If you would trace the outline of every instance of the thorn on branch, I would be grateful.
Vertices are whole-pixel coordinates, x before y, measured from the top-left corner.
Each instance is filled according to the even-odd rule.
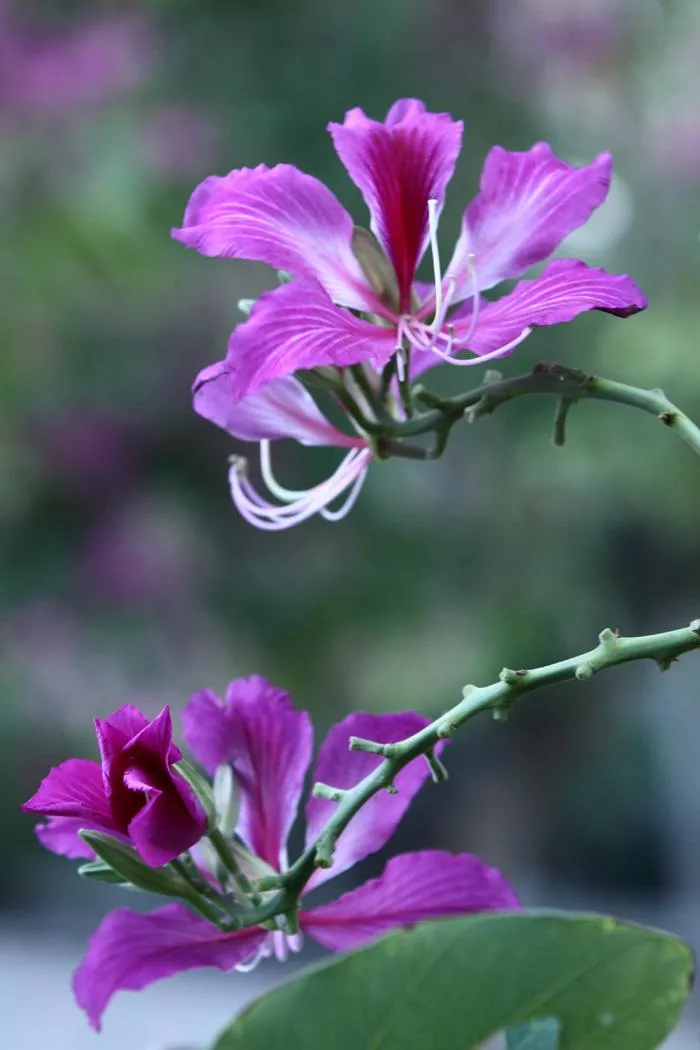
[[[700,635],[700,619],[694,619],[689,625],[689,629],[695,634]]]
[[[384,744],[362,738],[350,736],[348,745],[350,751],[362,751],[380,755],[386,758],[393,758],[397,757],[397,750],[395,744]]]
[[[313,785],[312,792],[312,796],[318,798],[327,800],[338,803],[341,802],[346,793],[343,789],[332,787],[322,782],[318,782]]]
[[[619,640],[619,633],[614,631],[609,628],[604,628],[599,635],[599,642],[603,648],[609,648],[615,646]]]
[[[672,665],[677,661],[677,656],[669,655],[670,656],[660,657],[655,660],[659,669],[662,672],[669,670]]]
[[[332,832],[324,832],[317,842],[315,854],[315,866],[319,868],[327,869],[332,866],[336,837]]]
[[[448,772],[445,766],[436,754],[432,747],[424,756],[428,764],[433,782],[437,783],[446,781],[448,778]]]
[[[552,444],[556,447],[563,447],[566,442],[566,423],[569,411],[574,403],[571,399],[562,397],[557,402],[553,423]]]

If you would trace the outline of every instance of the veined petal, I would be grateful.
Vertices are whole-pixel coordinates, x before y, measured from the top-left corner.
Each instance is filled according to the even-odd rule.
[[[224,177],[211,176],[196,188],[187,206],[182,228],[171,231],[174,238],[206,255],[262,261],[276,268],[320,281],[334,302],[358,309],[371,309],[376,299],[352,251],[353,220],[328,188],[318,180],[289,165],[283,164],[270,169],[263,165],[255,168],[234,170]]]
[[[501,874],[474,855],[467,854],[455,855],[441,851],[424,851],[399,855],[389,861],[382,875],[343,895],[333,902],[300,914],[301,928],[325,947],[338,951],[355,949],[396,927],[409,926],[421,921],[489,910],[507,910],[519,907],[515,893]]]
[[[350,751],[348,745],[350,735],[383,743],[393,743],[417,733],[428,724],[428,720],[414,712],[408,712],[375,714],[355,712],[331,728],[320,749],[312,776],[313,782],[320,781],[341,789],[352,788],[382,761],[380,756],[362,751]],[[308,890],[346,870],[383,846],[391,836],[429,773],[425,760],[421,757],[411,762],[398,773],[395,779],[396,794],[381,793],[374,796],[352,819],[340,836],[336,845],[332,867],[328,869],[317,869],[307,886]],[[329,800],[310,797],[306,805],[307,828],[306,845],[312,844],[337,805]]]
[[[469,317],[460,322],[459,313],[452,320],[455,326],[455,348],[468,349],[479,355],[487,354],[507,345],[528,329],[568,322],[581,313],[590,310],[598,310],[622,317],[626,317],[645,309],[647,301],[633,280],[625,275],[613,275],[602,269],[589,267],[579,260],[553,260],[539,276],[531,280],[521,280],[511,293],[482,307],[475,331],[465,342],[465,335],[471,326]]]
[[[371,120],[358,107],[347,112],[343,124],[332,123],[328,126],[336,149],[350,176],[362,192],[372,217],[371,226],[394,266],[400,291],[400,310],[407,310],[410,303],[410,289],[416,268],[426,245],[428,233],[428,199],[436,199],[440,207],[460,151],[463,123],[454,121],[447,113],[428,113],[420,100],[402,98],[392,106],[384,122]]]
[[[85,826],[98,826],[108,831],[114,826],[105,791],[100,765],[93,761],[82,759],[72,759],[52,768],[33,797],[22,806],[22,810],[50,816],[73,817],[86,821]]]
[[[568,235],[586,222],[607,196],[612,174],[612,158],[609,153],[600,153],[590,165],[577,168],[559,159],[547,143],[539,142],[526,152],[510,152],[496,145],[487,156],[481,179],[480,191],[465,211],[463,230],[445,277],[456,281],[454,299],[459,300],[473,294],[474,285],[483,291],[506,279],[518,277],[534,264],[547,258]]]
[[[192,697],[183,713],[184,736],[192,752],[211,775],[221,763],[231,762],[241,791],[241,808],[237,832],[254,853],[276,868],[280,866],[288,835],[295,818],[311,753],[313,732],[308,713],[294,709],[290,696],[259,675],[231,682],[223,703],[210,690],[203,690]]]
[[[127,909],[117,909],[106,917],[92,937],[87,954],[74,974],[73,989],[78,1004],[87,1014],[93,1028],[100,1031],[102,1014],[113,995],[120,990],[139,990],[159,980],[189,969],[212,966],[226,972],[253,956],[267,936],[266,931],[254,928],[228,933],[223,933],[179,904],[168,904],[149,914],[139,914]]]
[[[394,352],[395,330],[375,325],[356,317],[347,310],[335,306],[320,284],[314,281],[293,281],[264,294],[257,300],[248,320],[237,326],[230,338],[226,363],[231,375],[230,388],[233,396],[239,400],[254,393],[274,379],[290,375],[299,369],[328,365],[343,366],[366,361],[381,369]]]
[[[343,447],[364,447],[363,439],[342,433],[325,418],[309,393],[299,381],[290,376],[272,380],[255,393],[237,401],[232,392],[232,379],[226,362],[219,362],[201,371],[194,383],[194,408],[198,414],[221,427],[238,439],[254,442],[269,439],[292,438],[305,445],[333,445]]]

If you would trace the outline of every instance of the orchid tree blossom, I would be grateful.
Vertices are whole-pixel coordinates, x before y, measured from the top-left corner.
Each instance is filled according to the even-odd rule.
[[[238,856],[247,856],[251,870],[264,873],[284,872],[287,866],[287,840],[296,816],[312,751],[312,726],[307,712],[296,710],[287,694],[258,676],[232,682],[223,701],[207,689],[194,695],[184,713],[185,737],[192,751],[209,774],[231,767],[240,797],[240,810],[235,831]],[[254,926],[229,933],[192,914],[185,906],[170,903],[147,915],[120,908],[103,920],[74,979],[75,995],[96,1029],[111,997],[119,989],[138,989],[183,970],[206,966],[245,970],[271,954],[282,960],[301,948],[301,934]],[[428,851],[393,856],[380,876],[326,904],[303,907],[298,916],[299,929],[330,950],[341,951],[357,948],[394,928],[437,917],[487,910],[518,908],[516,895],[501,874],[473,855]],[[331,868],[317,869],[305,888],[307,893],[384,846],[429,773],[422,756],[399,772],[394,783],[398,793],[377,795],[356,814],[338,839]],[[343,789],[354,786],[381,761],[378,755],[348,750],[349,737],[357,734],[390,744],[425,727],[427,720],[412,712],[375,715],[357,712],[332,727],[320,749],[313,772],[313,781],[326,780]],[[305,805],[307,846],[313,845],[335,805],[327,799],[310,797]]]
[[[223,361],[203,371],[198,378],[194,390],[194,405],[197,412],[240,440],[259,443],[261,472],[269,492],[278,502],[274,503],[257,492],[248,476],[246,460],[240,456],[233,456],[229,476],[233,501],[244,519],[261,529],[276,531],[288,528],[318,514],[329,521],[338,521],[348,513],[360,493],[373,452],[367,438],[343,433],[325,418],[304,386],[291,376],[271,380],[263,388],[239,401],[231,394],[232,376]],[[329,445],[347,450],[343,460],[329,479],[308,490],[293,490],[280,485],[273,473],[271,461],[271,441],[290,437],[305,445]]]
[[[462,124],[444,113],[430,113],[418,99],[402,99],[393,104],[383,122],[368,118],[361,109],[350,109],[343,123],[328,125],[336,151],[368,206],[372,234],[356,230],[351,217],[324,183],[288,164],[235,170],[223,177],[210,176],[194,190],[175,238],[206,255],[257,260],[287,271],[297,279],[261,296],[248,317],[231,335],[226,359],[231,397],[237,401],[298,370],[366,363],[378,371],[390,364],[401,377],[410,356],[420,358],[419,372],[429,363],[474,364],[509,354],[535,328],[570,321],[581,312],[598,309],[624,318],[646,307],[646,300],[631,278],[607,273],[574,259],[556,259],[533,279],[522,281],[499,299],[491,300],[482,295],[504,280],[521,278],[531,267],[546,260],[604,202],[611,181],[612,157],[604,152],[579,169],[558,158],[545,142],[519,153],[494,146],[487,156],[478,193],[467,207],[455,251],[443,275],[437,243],[438,220],[461,147]],[[433,284],[427,288],[415,280],[417,268],[429,245],[433,262]]]
[[[202,839],[207,827],[206,814],[188,783],[173,767],[183,756],[172,740],[171,714],[167,705],[152,722],[132,705],[126,705],[105,719],[94,719],[101,760],[71,759],[52,769],[23,809],[47,817],[47,821],[37,826],[36,833],[43,845],[53,852],[73,858],[94,858],[94,852],[79,835],[80,830],[99,831],[133,846],[147,866],[158,867],[167,864]]]

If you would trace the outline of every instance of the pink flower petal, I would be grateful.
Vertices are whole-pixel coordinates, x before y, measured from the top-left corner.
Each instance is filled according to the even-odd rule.
[[[171,231],[176,239],[206,255],[257,260],[293,274],[318,280],[336,303],[359,309],[370,309],[375,298],[352,251],[353,220],[325,184],[290,165],[282,164],[270,169],[262,165],[256,168],[234,170],[224,177],[211,176],[198,186],[188,203],[182,228]]]
[[[557,158],[548,144],[539,142],[526,152],[510,152],[496,145],[488,154],[482,174],[480,191],[465,212],[463,230],[446,275],[456,280],[455,301],[472,294],[474,281],[468,270],[468,258],[472,256],[476,285],[483,291],[505,279],[518,277],[534,264],[547,258],[566,236],[585,223],[606,198],[612,174],[612,159],[609,153],[600,153],[590,165],[576,168]]]
[[[311,754],[313,729],[307,713],[295,709],[288,694],[259,676],[233,681],[228,689],[225,702],[220,701],[211,691],[203,690],[193,696],[183,713],[184,736],[195,757],[211,775],[221,763],[231,762],[241,791],[241,809],[237,832],[257,855],[276,868],[283,862],[286,841],[295,818]]]
[[[320,781],[341,789],[353,787],[381,763],[380,756],[361,751],[350,751],[347,744],[351,735],[383,743],[396,742],[417,733],[428,724],[428,720],[412,711],[376,715],[356,711],[331,728],[320,749],[312,776],[312,782]],[[407,765],[395,778],[396,794],[380,793],[372,798],[350,822],[339,838],[335,850],[333,864],[330,869],[317,869],[308,885],[310,889],[346,870],[383,846],[391,836],[430,771],[421,756]],[[336,803],[311,796],[306,805],[307,828],[306,837],[307,846],[313,842],[336,807]]]
[[[407,310],[410,302],[410,290],[415,271],[426,244],[428,232],[428,200],[432,198],[442,204],[446,187],[453,173],[460,150],[463,124],[452,120],[448,113],[428,113],[423,103],[414,99],[401,99],[390,108],[385,123],[369,119],[359,107],[348,111],[343,124],[328,124],[335,147],[350,176],[362,192],[372,217],[372,230],[384,247],[394,267],[399,285],[402,312]]]
[[[527,329],[568,322],[581,313],[590,310],[601,310],[624,318],[645,309],[647,301],[633,280],[625,275],[612,275],[602,269],[592,268],[579,260],[553,260],[539,276],[531,280],[520,281],[511,293],[482,307],[474,334],[464,343],[465,332],[471,327],[470,316],[460,324],[459,315],[455,315],[456,346],[466,348],[481,356],[507,345]]]
[[[86,1012],[93,1028],[99,1031],[104,1010],[115,993],[120,990],[139,990],[159,980],[189,969],[212,966],[226,972],[251,957],[265,940],[266,932],[257,928],[247,929],[232,933],[223,933],[206,921],[192,914],[180,904],[168,904],[149,914],[138,914],[127,909],[117,909],[107,916],[93,935],[86,956],[74,974],[73,987],[78,1005]]]
[[[394,353],[395,334],[392,329],[380,327],[358,318],[348,311],[334,305],[319,283],[312,281],[293,281],[262,295],[257,301],[247,321],[237,326],[230,338],[226,363],[231,373],[230,388],[233,397],[239,400],[257,391],[273,379],[290,375],[299,369],[334,365],[340,367],[364,361],[381,368]]]
[[[485,865],[478,857],[468,854],[455,855],[441,851],[424,851],[399,855],[389,861],[382,875],[341,896],[337,900],[299,915],[302,929],[325,947],[338,951],[355,949],[396,927],[409,926],[421,921],[490,910],[503,910],[519,908],[515,893],[498,871]]]
[[[107,831],[111,834],[116,833],[102,824],[96,824],[89,822],[84,818],[54,816],[49,818],[45,824],[36,825],[34,829],[38,839],[45,848],[54,853],[73,859],[83,858],[92,859],[96,856],[91,847],[79,836],[78,832],[84,829],[88,830]]]
[[[98,763],[83,759],[71,759],[50,770],[35,795],[23,805],[22,810],[52,816],[70,817],[85,821],[84,827],[96,826],[108,831],[114,827],[111,813],[106,796],[101,769]]]
[[[344,447],[364,447],[363,439],[342,433],[323,416],[312,397],[299,381],[290,376],[272,380],[257,392],[241,400],[236,400],[231,391],[232,381],[226,362],[219,362],[203,370],[194,382],[194,408],[198,414],[216,424],[241,440],[255,442],[268,439],[293,438],[305,445],[332,445]]]

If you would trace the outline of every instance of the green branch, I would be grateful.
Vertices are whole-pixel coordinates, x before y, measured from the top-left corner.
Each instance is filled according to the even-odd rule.
[[[658,634],[625,638],[608,629],[601,632],[598,646],[579,655],[541,667],[515,670],[503,668],[496,682],[486,686],[465,685],[462,700],[421,731],[401,741],[388,744],[352,737],[349,744],[351,750],[360,750],[383,756],[383,762],[353,788],[340,790],[328,785],[318,785],[313,794],[337,802],[337,807],[315,841],[281,877],[282,889],[261,906],[241,912],[226,928],[238,929],[268,921],[295,908],[314,869],[331,866],[335,843],[352,819],[370,799],[382,790],[395,791],[394,778],[407,764],[420,756],[426,756],[435,780],[445,780],[446,770],[435,754],[435,747],[467,721],[482,712],[490,710],[496,718],[503,719],[515,702],[524,696],[547,686],[567,680],[586,681],[598,672],[623,663],[646,659],[654,660],[664,671],[682,654],[700,648],[700,620],[694,620],[688,627]]]

